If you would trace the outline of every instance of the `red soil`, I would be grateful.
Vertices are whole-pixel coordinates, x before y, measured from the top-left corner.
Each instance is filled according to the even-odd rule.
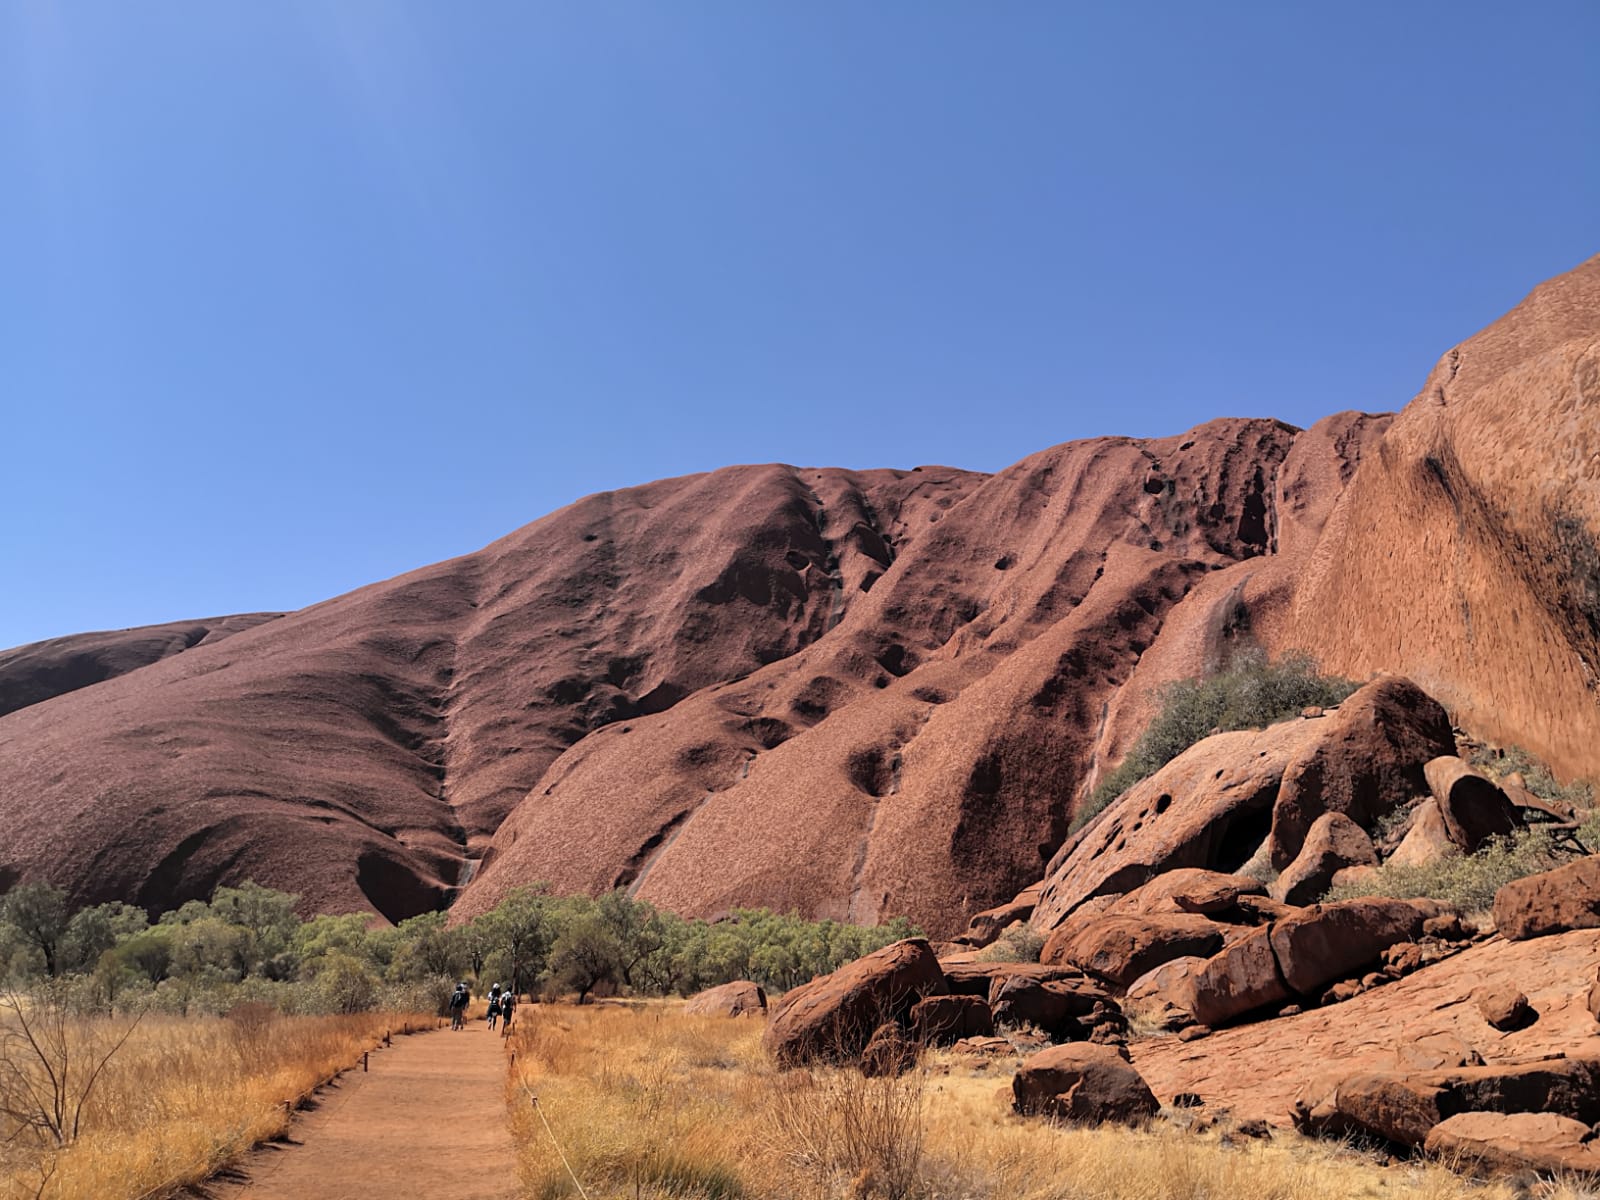
[[[207,1185],[206,1194],[220,1200],[368,1200],[372,1197],[449,1197],[453,1200],[511,1200],[521,1194],[506,1113],[506,1057],[503,1040],[478,1019],[462,1031],[443,1031],[398,1039],[393,1047],[372,1054],[369,1071],[348,1071],[317,1096],[318,1107],[293,1125],[288,1142],[270,1144],[253,1152],[228,1176],[243,1176],[241,1182]]]

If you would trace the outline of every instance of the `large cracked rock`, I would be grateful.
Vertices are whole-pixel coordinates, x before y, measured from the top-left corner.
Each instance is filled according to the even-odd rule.
[[[1531,1170],[1543,1173],[1593,1176],[1600,1173],[1600,1147],[1589,1124],[1562,1115],[1545,1113],[1522,1113],[1473,1112],[1454,1115],[1433,1127],[1423,1145],[1429,1155],[1453,1162],[1465,1163],[1490,1171],[1514,1171]]]
[[[1501,788],[1471,768],[1469,764],[1453,754],[1431,760],[1425,767],[1427,781],[1452,842],[1467,853],[1473,853],[1493,838],[1508,836],[1517,826],[1516,807]]]
[[[1220,949],[1225,939],[1221,925],[1199,914],[1175,914],[1171,915],[1130,916],[1107,915],[1090,920],[1081,927],[1058,930],[1046,944],[1041,955],[1042,962],[1070,964],[1114,986],[1123,988],[1154,968],[1176,958],[1209,955]],[[1071,934],[1063,940],[1060,935],[1064,932]]]
[[[944,994],[948,989],[937,959],[926,939],[898,941],[789,992],[769,1010],[769,1020],[762,1044],[782,1066],[796,1066],[812,1061],[844,1061],[858,1058],[878,1029],[887,1023],[903,1024],[916,1004],[930,995]]]
[[[1556,869],[1510,882],[1501,887],[1494,898],[1493,911],[1497,931],[1508,940],[1517,941],[1573,930],[1600,927],[1600,857],[1586,857]]]
[[[1203,1025],[1212,1026],[1223,1024],[1245,1014],[1286,1001],[1291,994],[1273,952],[1270,928],[1262,928],[1228,947],[1193,969],[1177,983],[1174,1003]]]
[[[1048,1116],[1075,1123],[1101,1124],[1105,1122],[1134,1123],[1155,1115],[1160,1106],[1147,1084],[1123,1053],[1111,1047],[1080,1043],[1047,1048],[1026,1059],[1013,1078],[1014,1105],[1019,1114]]]
[[[1600,1060],[1557,1058],[1517,1064],[1497,1064],[1415,1074],[1357,1072],[1340,1076],[1330,1075],[1325,1083],[1310,1085],[1295,1102],[1295,1123],[1308,1132],[1330,1136],[1366,1135],[1409,1146],[1423,1146],[1433,1128],[1449,1117],[1468,1112],[1555,1114],[1590,1125],[1600,1120]]]

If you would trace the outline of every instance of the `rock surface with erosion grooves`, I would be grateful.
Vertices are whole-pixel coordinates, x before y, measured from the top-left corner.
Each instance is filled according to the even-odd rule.
[[[545,878],[559,891],[630,885],[639,897],[683,912],[713,914],[753,902],[865,922],[905,912],[940,938],[962,930],[973,913],[1004,902],[1041,877],[1043,863],[1063,838],[1105,700],[1161,631],[1162,615],[1208,572],[1266,553],[1262,491],[1296,439],[1292,429],[1271,421],[1224,421],[1163,441],[1097,440],[1047,450],[969,488],[957,501],[918,524],[869,593],[854,592],[838,625],[813,644],[736,682],[691,696],[664,713],[599,732],[568,751],[497,833],[489,858],[460,903],[464,916],[483,910],[515,883]],[[749,728],[780,731],[769,746],[751,740]],[[708,764],[692,780],[684,777],[690,760]]]
[[[1600,1026],[1588,1008],[1587,994],[1600,962],[1600,930],[1585,930],[1517,943],[1486,942],[1342,1003],[1215,1032],[1202,1041],[1186,1044],[1171,1038],[1141,1040],[1130,1047],[1135,1064],[1162,1100],[1186,1091],[1201,1095],[1208,1105],[1228,1105],[1240,1119],[1261,1119],[1287,1126],[1297,1095],[1334,1065],[1343,1072],[1404,1073],[1457,1063],[1416,1059],[1419,1047],[1461,1046],[1480,1054],[1491,1065],[1555,1054],[1592,1057],[1600,1053]],[[1503,1034],[1487,1024],[1473,998],[1481,989],[1510,985],[1525,993],[1540,1019],[1521,1030]]]
[[[0,847],[0,885],[19,877],[56,881],[79,902],[119,898],[161,908],[246,878],[301,894],[305,913],[369,909],[395,920],[440,907],[467,878],[506,816],[568,747],[670,708],[683,698],[791,655],[826,632],[892,551],[982,478],[957,471],[805,472],[774,466],[742,467],[588,497],[478,551],[256,626],[0,717],[0,803],[10,835]],[[736,752],[703,740],[667,769],[681,786],[700,790],[782,732],[757,720],[738,732]],[[566,838],[563,853],[581,858],[586,848]],[[626,868],[626,855],[605,867],[612,876]]]
[[[1380,669],[1406,674],[1443,703],[1461,725],[1493,743],[1521,745],[1564,775],[1593,775],[1600,738],[1600,705],[1594,703],[1600,644],[1600,256],[1539,286],[1512,312],[1443,355],[1422,388],[1357,465],[1311,556],[1280,628],[1285,641],[1312,652],[1326,668],[1357,678]]]
[[[886,1024],[902,1024],[919,1001],[948,991],[937,960],[929,944],[923,939],[910,939],[890,945],[790,991],[771,1007],[763,1044],[781,1066],[790,1067],[813,1061],[847,1061],[860,1055],[876,1031]]]
[[[300,894],[304,913],[366,909],[397,920],[453,902],[458,919],[486,910],[515,886],[542,880],[561,893],[618,887],[685,914],[711,917],[751,903],[858,922],[905,914],[940,939],[1051,875],[1033,922],[1047,930],[1090,894],[1129,890],[1160,864],[1238,868],[1264,839],[1269,776],[1301,793],[1274,849],[1286,866],[1322,811],[1341,811],[1366,828],[1399,785],[1382,771],[1344,786],[1328,769],[1392,727],[1357,729],[1346,709],[1253,736],[1286,740],[1279,772],[1232,769],[1241,794],[1211,797],[1222,818],[1157,864],[1113,841],[1092,851],[1125,856],[1121,879],[1076,861],[1067,879],[1057,870],[1108,829],[1104,819],[1069,837],[1073,811],[1147,726],[1166,681],[1199,674],[1242,648],[1313,652],[1325,668],[1361,680],[1383,670],[1410,677],[1479,738],[1524,745],[1565,775],[1595,773],[1600,721],[1592,687],[1600,657],[1600,402],[1600,258],[1542,286],[1505,318],[1451,352],[1401,415],[1335,414],[1302,431],[1269,419],[1215,420],[1168,439],[1103,438],[1050,447],[992,476],[939,467],[874,472],[749,465],[587,497],[480,550],[259,624],[228,617],[204,633],[91,635],[5,655],[0,680],[31,679],[24,705],[0,717],[0,886],[37,879],[67,887],[74,903],[126,898],[159,910],[247,878]],[[1333,758],[1289,756],[1342,721],[1355,741],[1321,738]]]
[[[280,617],[278,613],[254,613],[60,637],[0,651],[0,716],[122,675],[196,647],[213,645],[229,636]]]

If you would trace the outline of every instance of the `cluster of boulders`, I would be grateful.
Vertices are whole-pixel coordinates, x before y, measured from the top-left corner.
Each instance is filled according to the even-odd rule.
[[[764,1043],[782,1066],[797,1066],[815,1062],[862,1063],[875,1072],[901,1059],[890,1047],[959,1045],[981,1053],[991,1048],[997,1028],[1021,1030],[1021,1044],[1083,1041],[1115,1046],[1125,1042],[1126,1023],[1107,987],[1074,968],[1025,963],[961,961],[941,963],[926,939],[914,938],[892,944],[785,994],[771,1009]]]
[[[1053,930],[1040,955],[1046,967],[1075,969],[1105,986],[1125,1013],[1143,1019],[1149,1028],[1170,1030],[1209,1026],[1347,999],[1465,948],[1476,934],[1448,905],[1426,900],[1357,899],[1298,907],[1270,897],[1267,886],[1253,878],[1190,868],[1171,871],[1124,895],[1090,900]]]
[[[1224,1029],[1300,1014],[1326,1031],[1349,1024],[1329,1009],[1464,953],[1494,955],[1495,945],[1575,930],[1600,930],[1600,858],[1589,858],[1502,886],[1493,905],[1495,933],[1480,932],[1448,903],[1372,896],[1323,901],[1331,890],[1391,863],[1420,865],[1447,854],[1471,852],[1535,819],[1576,830],[1575,813],[1531,795],[1516,777],[1492,781],[1456,754],[1456,737],[1441,707],[1406,680],[1388,677],[1366,685],[1338,707],[1269,728],[1210,737],[1131,790],[1067,841],[1038,884],[973,918],[963,935],[936,948],[919,939],[897,943],[788,994],[772,1010],[765,1042],[782,1065],[850,1061],[871,1075],[905,1070],[925,1045],[954,1045],[973,1054],[1021,1055],[1011,1092],[1016,1111],[1072,1121],[1137,1121],[1162,1107],[1137,1062],[1172,1090],[1167,1102],[1195,1128],[1215,1127],[1234,1101],[1225,1073],[1195,1069],[1207,1049],[1185,1045]],[[1361,1137],[1485,1164],[1600,1172],[1600,1150],[1589,1149],[1600,1117],[1600,1041],[1590,1055],[1530,1053],[1565,1046],[1574,1004],[1541,975],[1539,1004],[1554,1004],[1556,1026],[1537,1026],[1542,1014],[1505,970],[1488,980],[1464,966],[1404,983],[1406,993],[1448,993],[1445,1006],[1467,1004],[1500,1044],[1496,1063],[1455,1033],[1424,1027],[1375,1061],[1369,1052],[1302,1087],[1290,1113],[1281,1111],[1301,1075],[1240,1129],[1286,1120],[1311,1133]],[[1044,940],[1037,964],[982,961],[982,948],[1025,929]],[[1600,1021],[1600,969],[1572,986],[1587,989],[1576,1015]],[[1367,1051],[1382,1044],[1364,1034],[1353,1043]]]
[[[1568,821],[1573,814],[1532,795],[1516,778],[1493,782],[1459,757],[1455,733],[1443,708],[1407,679],[1387,675],[1367,684],[1335,708],[1307,710],[1308,715],[1260,730],[1216,734],[1200,742],[1133,787],[1069,838],[1048,864],[1044,878],[1004,905],[978,913],[948,950],[975,950],[988,945],[1021,922],[1046,935],[1168,873],[1188,868],[1272,878],[1268,898],[1297,908],[1313,903],[1337,885],[1355,882],[1385,862],[1421,865],[1451,853],[1470,853],[1528,821]]]

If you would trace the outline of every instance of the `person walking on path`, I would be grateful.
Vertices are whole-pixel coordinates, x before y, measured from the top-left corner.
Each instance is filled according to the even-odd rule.
[[[495,982],[491,987],[488,998],[487,1023],[491,1032],[495,1027],[499,1009],[499,1002],[501,991],[499,983]]]
[[[449,1006],[451,1013],[451,1025],[452,1031],[464,1028],[465,1018],[465,1012],[469,999],[469,994],[466,983],[462,981],[457,986],[450,1000]]]
[[[512,991],[508,988],[501,996],[499,1009],[501,1018],[502,1037],[508,1036],[511,1030],[516,1000]]]

